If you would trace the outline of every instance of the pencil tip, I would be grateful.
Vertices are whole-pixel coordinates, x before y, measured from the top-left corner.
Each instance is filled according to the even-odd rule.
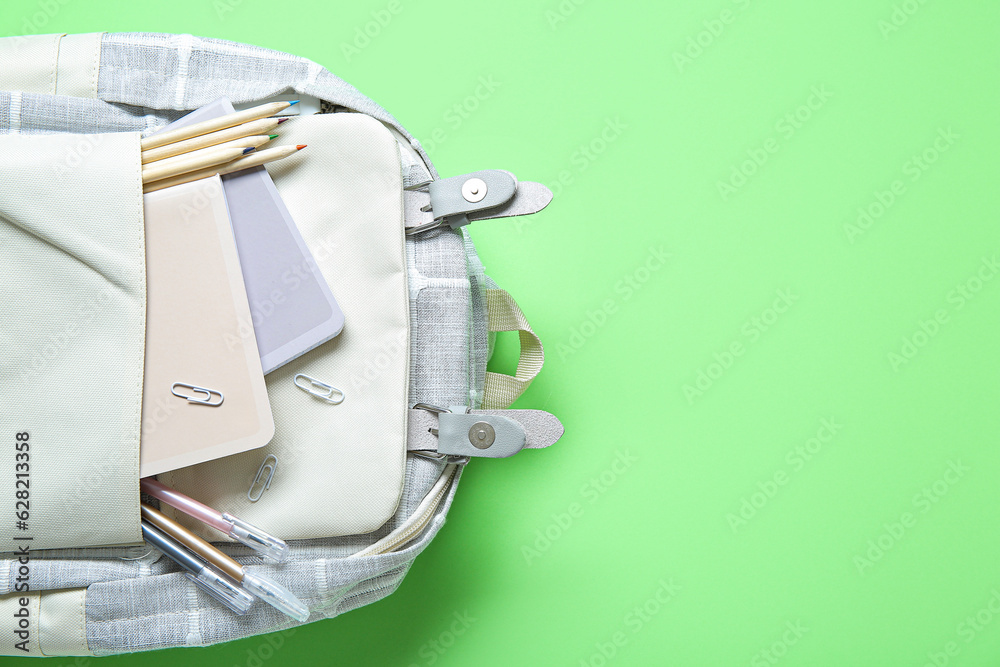
[[[279,135],[275,134],[269,135],[269,140],[272,140],[278,138]]]
[[[289,120],[291,120],[287,117],[283,117],[278,119],[277,124],[279,124],[279,125]]]
[[[289,102],[289,106],[292,106],[299,103],[300,100],[297,100]]]
[[[301,150],[307,147],[307,145],[298,145],[296,146],[297,150]]]
[[[254,147],[249,147],[244,150],[243,153],[245,155],[251,152],[256,150],[256,148]]]

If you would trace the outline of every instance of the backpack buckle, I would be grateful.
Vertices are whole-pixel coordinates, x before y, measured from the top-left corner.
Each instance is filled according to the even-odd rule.
[[[413,409],[421,409],[436,415],[440,415],[445,413],[449,413],[453,412],[449,409],[425,403],[418,403],[413,406]],[[436,436],[439,436],[439,429],[430,427],[429,432]]]
[[[434,220],[408,229],[405,234],[412,235],[448,226],[454,229],[469,224],[470,215],[504,206],[516,196],[518,181],[510,172],[499,170],[484,170],[463,175],[426,182],[417,183],[405,189],[409,190],[426,191],[431,201],[420,210],[426,213],[433,213]]]

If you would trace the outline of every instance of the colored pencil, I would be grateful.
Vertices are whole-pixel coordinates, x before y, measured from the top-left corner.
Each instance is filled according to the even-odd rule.
[[[184,127],[159,133],[146,138],[141,141],[141,149],[144,151],[193,138],[253,121],[273,116],[298,102],[274,102],[223,116]]]
[[[198,171],[235,161],[255,149],[251,148],[238,148],[220,149],[210,148],[192,153],[193,157],[184,155],[158,162],[151,163],[142,167],[142,179],[144,184],[165,179],[169,179],[185,173]]]
[[[248,136],[261,135],[268,135],[280,124],[289,118],[269,118],[253,121],[215,132],[195,137],[156,148],[142,151],[142,164],[159,160],[221,144]]]
[[[262,165],[266,163],[285,158],[305,148],[305,145],[279,147],[256,152],[226,164],[207,168],[148,183],[144,188],[143,192],[148,193],[176,185],[187,183],[216,175],[222,175]]]

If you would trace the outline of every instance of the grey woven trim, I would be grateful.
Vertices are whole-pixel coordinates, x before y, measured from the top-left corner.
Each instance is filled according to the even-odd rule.
[[[152,126],[166,124],[181,116],[184,112],[167,111],[159,112],[142,107],[117,105],[99,100],[31,93],[21,93],[20,122],[16,130],[22,134],[46,134],[71,132],[77,134],[91,134],[117,132],[143,132]],[[10,116],[11,96],[10,92],[0,92],[0,134],[11,133]]]
[[[247,103],[290,90],[315,96],[330,105],[364,113],[396,129],[422,157],[432,174],[436,173],[425,151],[393,116],[349,84],[312,61],[286,53],[212,38],[154,33],[105,33],[102,38],[98,94],[101,100],[163,110],[194,110],[225,94],[233,104]],[[218,64],[219,59],[226,61],[224,67]]]

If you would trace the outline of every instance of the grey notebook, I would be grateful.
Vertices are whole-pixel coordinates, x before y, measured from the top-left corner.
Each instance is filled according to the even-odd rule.
[[[226,197],[251,313],[252,324],[264,374],[289,362],[339,334],[344,324],[343,314],[267,171],[263,166],[222,177]],[[227,98],[221,98],[171,123],[166,129],[181,127],[231,113],[235,109]]]

